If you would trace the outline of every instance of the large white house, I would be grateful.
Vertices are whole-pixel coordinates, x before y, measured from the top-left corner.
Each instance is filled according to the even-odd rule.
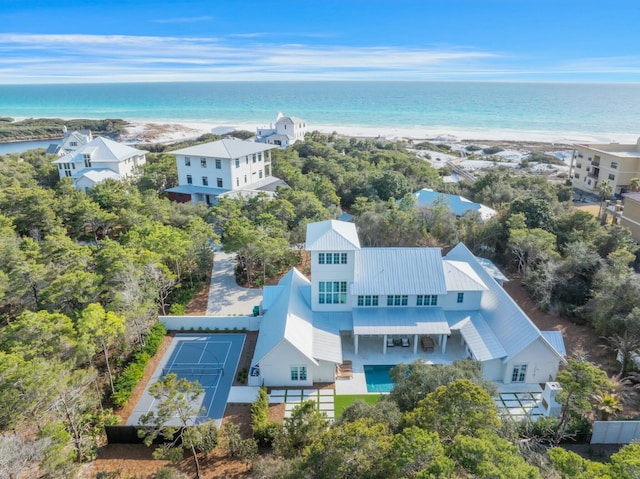
[[[282,113],[278,113],[275,124],[272,124],[267,127],[261,127],[257,128],[256,141],[275,145],[284,148],[298,141],[303,141],[307,130],[307,122],[294,116],[288,117],[284,117]]]
[[[518,306],[496,280],[495,272],[485,268],[463,244],[459,244],[443,257],[439,248],[361,248],[355,224],[333,220],[308,224],[305,248],[311,253],[311,281],[294,268],[276,286],[265,286],[262,307],[264,313],[251,368],[251,382],[271,386],[308,386],[318,382],[334,382],[337,368],[346,359],[365,364],[370,357],[389,358],[373,364],[396,364],[399,351],[430,363],[449,363],[457,359],[472,358],[481,362],[485,379],[501,383],[544,383],[555,379],[559,365],[564,361],[564,347],[560,332],[541,332]]]
[[[136,149],[103,137],[97,137],[81,146],[74,145],[76,149],[53,161],[57,167],[60,178],[69,177],[73,179],[75,188],[85,192],[95,185],[108,179],[121,180],[134,175],[139,167],[146,162],[146,151]]]
[[[277,147],[271,145],[236,139],[224,139],[217,141],[198,145],[170,152],[176,156],[179,185],[166,190],[171,200],[181,202],[205,203],[209,205],[217,204],[218,197],[240,195],[250,196],[262,192],[272,194],[277,185],[285,185],[281,180],[271,175],[271,157],[270,150]]]

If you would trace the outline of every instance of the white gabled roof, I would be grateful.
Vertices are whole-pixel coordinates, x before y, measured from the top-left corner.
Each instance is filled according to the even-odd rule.
[[[492,277],[482,266],[464,244],[460,243],[444,257],[448,260],[462,261],[468,263],[489,289],[483,292],[480,307],[480,314],[506,352],[503,362],[507,361],[519,353],[536,340],[542,340],[563,362],[564,359],[543,336],[539,330],[510,296]]]
[[[111,179],[119,181],[120,179],[120,175],[112,170],[106,169],[86,169],[79,172],[75,181],[77,182],[80,179],[84,177],[89,179],[95,184],[100,183],[108,179]]]
[[[448,293],[443,268],[441,252],[439,248],[364,248],[356,253],[354,282],[351,293],[355,295],[410,295],[421,294],[440,295]]]
[[[199,157],[217,158],[226,159],[234,159],[270,150],[278,147],[268,144],[236,139],[225,139],[176,150],[168,152],[173,155],[181,155]]]
[[[55,164],[72,162],[77,158],[81,160],[83,154],[91,154],[91,162],[113,162],[118,163],[132,157],[146,154],[147,152],[114,141],[103,137],[97,137],[88,143],[52,162]]]
[[[566,349],[561,331],[540,331],[543,336],[553,347],[560,355],[566,358],[567,354]]]
[[[354,308],[352,312],[353,322],[353,335],[383,335],[387,334],[406,335],[424,335],[451,334],[446,317],[441,308],[436,307],[408,308],[378,307],[380,308]]]
[[[293,268],[278,282],[279,292],[274,300],[270,293],[271,305],[264,315],[253,358],[252,365],[256,365],[272,350],[283,341],[287,342],[316,365],[317,361],[313,357],[313,328],[311,311],[301,292],[302,288],[310,286],[310,283],[297,269]]]
[[[475,272],[468,263],[450,260],[442,260],[447,291],[484,291],[488,289],[480,277]]]
[[[484,320],[480,313],[473,311],[450,311],[445,313],[451,330],[459,330],[467,345],[474,356],[476,360],[483,361],[504,358],[507,354],[499,340]]]
[[[305,249],[309,251],[347,251],[360,249],[360,244],[355,224],[336,220],[328,220],[319,222],[311,223],[307,225]]]

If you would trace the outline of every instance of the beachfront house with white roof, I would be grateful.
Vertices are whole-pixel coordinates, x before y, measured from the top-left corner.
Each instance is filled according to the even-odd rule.
[[[281,180],[271,175],[271,151],[276,146],[237,139],[224,139],[177,150],[171,152],[176,158],[178,174],[178,186],[166,190],[170,199],[179,202],[205,203],[209,205],[215,205],[220,197],[240,195],[251,196],[260,193],[273,194],[277,186],[286,185]]]
[[[459,244],[443,257],[439,248],[361,248],[355,224],[332,220],[308,224],[305,247],[311,255],[311,280],[293,268],[276,286],[265,286],[262,307],[264,314],[251,367],[251,382],[271,386],[308,386],[320,382],[333,382],[345,358],[362,365],[372,358],[375,364],[397,364],[409,355],[412,360],[421,359],[430,363],[450,363],[457,359],[472,358],[481,362],[485,379],[501,383],[542,383],[554,380],[565,353],[561,335],[541,333],[495,279],[495,271],[487,270],[463,244]]]
[[[456,195],[437,192],[428,188],[423,188],[413,194],[417,207],[428,208],[432,208],[439,204],[446,205],[456,216],[460,217],[469,212],[476,212],[480,216],[481,220],[485,221],[495,216],[498,213],[493,209],[482,204],[473,202],[464,197]]]
[[[86,192],[90,188],[108,179],[113,179],[119,181],[132,176],[136,174],[139,167],[145,164],[147,152],[125,145],[103,137],[97,137],[92,140],[52,162],[58,169],[60,179],[67,177],[72,178],[76,189]]]
[[[571,162],[570,173],[573,188],[586,193],[598,195],[601,183],[604,179],[611,185],[613,194],[619,194],[627,192],[632,178],[640,177],[640,137],[635,144],[621,144],[617,143],[601,144],[574,144],[574,151]]]
[[[282,113],[278,113],[275,124],[272,124],[267,127],[261,127],[257,128],[256,141],[258,142],[271,144],[279,147],[284,148],[298,141],[303,141],[307,130],[307,122],[294,116],[284,117]]]

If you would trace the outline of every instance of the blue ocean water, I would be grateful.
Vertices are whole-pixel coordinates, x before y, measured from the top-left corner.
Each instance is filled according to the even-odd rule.
[[[273,122],[278,111],[304,118],[311,125],[328,125],[340,127],[387,127],[409,129],[424,129],[430,136],[452,129],[463,131],[500,131],[510,133],[537,133],[551,137],[568,137],[577,133],[615,139],[640,136],[640,84],[497,83],[493,82],[199,82],[195,83],[152,83],[60,85],[0,85],[0,117],[123,118],[128,120],[209,121],[221,124],[263,125]]]

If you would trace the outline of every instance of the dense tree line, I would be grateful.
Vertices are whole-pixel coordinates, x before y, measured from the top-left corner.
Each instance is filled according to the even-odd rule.
[[[118,377],[132,354],[141,351],[159,312],[167,312],[170,304],[180,300],[208,277],[213,257],[211,246],[216,237],[206,208],[173,203],[136,184],[107,181],[98,185],[87,194],[76,191],[68,178],[58,182],[56,170],[41,149],[18,155],[5,155],[0,162],[0,444],[1,456],[12,464],[12,475],[37,464],[50,477],[71,477],[76,463],[93,458],[103,435],[103,425],[117,421],[110,408]]]
[[[127,122],[121,119],[104,119],[100,120],[82,119],[77,119],[65,120],[57,118],[32,118],[16,121],[12,118],[6,117],[0,118],[0,141],[20,141],[57,138],[62,138],[63,134],[63,127],[66,126],[69,131],[80,130],[91,130],[94,135],[107,136],[113,138],[117,138],[123,133],[126,128]]]

